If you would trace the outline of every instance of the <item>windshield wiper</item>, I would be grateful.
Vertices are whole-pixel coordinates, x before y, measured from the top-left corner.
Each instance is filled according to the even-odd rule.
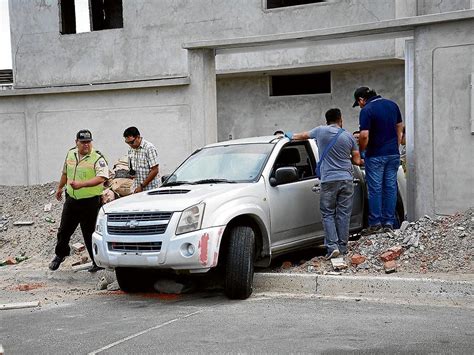
[[[204,180],[200,180],[193,182],[196,184],[217,183],[235,183],[237,182],[233,180],[221,179],[202,179]]]
[[[195,184],[194,182],[184,181],[175,181],[173,182],[166,183],[160,186],[163,186],[161,187],[172,186],[177,186],[181,185],[190,184],[190,185]]]

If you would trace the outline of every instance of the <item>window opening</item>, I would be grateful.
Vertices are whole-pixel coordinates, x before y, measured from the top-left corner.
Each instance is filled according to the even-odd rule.
[[[122,0],[60,0],[60,10],[61,28],[60,32],[63,34],[71,34],[117,28],[123,28],[123,11]]]
[[[317,3],[326,2],[323,0],[267,0],[267,9],[271,9],[275,8],[286,7],[301,5]]]
[[[270,96],[282,96],[299,95],[318,94],[331,93],[331,72],[324,72],[322,73],[295,75],[291,75],[271,76],[270,81]]]

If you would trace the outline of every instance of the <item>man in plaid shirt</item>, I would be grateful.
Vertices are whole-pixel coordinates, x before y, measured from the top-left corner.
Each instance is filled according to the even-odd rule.
[[[159,175],[159,169],[158,154],[154,145],[141,137],[138,129],[132,126],[126,129],[123,134],[125,139],[125,143],[129,145],[128,155],[130,174],[135,176],[132,187],[132,190],[136,193],[156,188],[160,186]]]

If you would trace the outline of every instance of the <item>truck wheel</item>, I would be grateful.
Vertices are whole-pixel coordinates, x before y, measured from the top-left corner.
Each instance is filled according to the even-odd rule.
[[[146,286],[146,282],[140,274],[141,270],[134,269],[130,268],[116,268],[115,270],[116,278],[121,290],[127,293],[133,293],[142,291]]]
[[[231,231],[226,262],[225,281],[225,294],[231,299],[246,299],[251,295],[253,286],[254,265],[255,245],[255,235],[253,229],[248,226],[236,226]]]

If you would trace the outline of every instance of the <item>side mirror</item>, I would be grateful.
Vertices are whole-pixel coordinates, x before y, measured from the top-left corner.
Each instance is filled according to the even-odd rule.
[[[275,177],[271,177],[269,182],[272,187],[293,182],[298,181],[298,173],[296,168],[294,167],[282,167],[277,169],[275,173]]]
[[[161,178],[161,182],[163,183],[167,180],[170,175],[163,175]]]

